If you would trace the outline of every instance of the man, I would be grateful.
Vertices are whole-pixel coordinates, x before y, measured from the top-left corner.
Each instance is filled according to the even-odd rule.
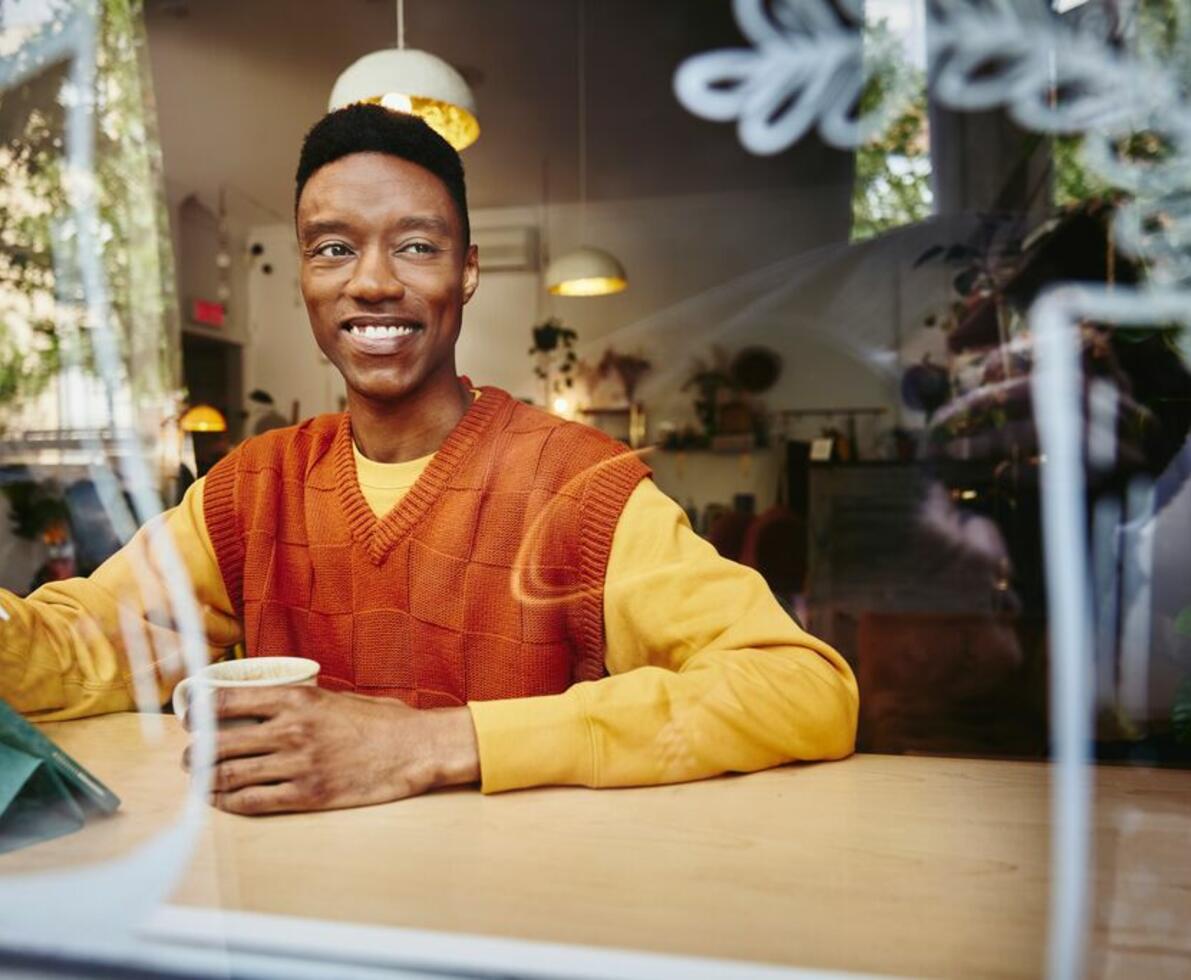
[[[478,286],[477,249],[471,244],[461,162],[454,150],[418,119],[359,104],[330,114],[307,134],[297,172],[296,215],[303,295],[317,344],[345,378],[349,411],[251,438],[212,470],[164,520],[194,581],[212,654],[243,640],[250,655],[297,654],[320,660],[320,688],[224,690],[215,699],[219,718],[262,717],[264,722],[218,733],[213,803],[231,812],[260,813],[352,806],[398,799],[440,786],[480,781],[485,792],[552,783],[606,786],[672,782],[808,759],[841,758],[853,750],[857,703],[855,679],[838,654],[792,624],[754,572],[721,559],[691,531],[682,511],[655,487],[639,459],[602,434],[522,405],[494,387],[475,390],[456,374],[454,354],[464,307]],[[37,719],[66,718],[133,706],[125,633],[134,621],[157,650],[155,677],[163,701],[179,678],[168,629],[160,625],[161,587],[137,588],[150,561],[143,531],[90,578],[43,588],[25,601],[0,593],[12,621],[0,624],[0,695]]]

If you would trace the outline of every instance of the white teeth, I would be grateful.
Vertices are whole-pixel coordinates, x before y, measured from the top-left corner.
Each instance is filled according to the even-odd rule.
[[[413,333],[415,328],[407,325],[357,325],[353,324],[350,328],[350,332],[354,335],[369,338],[394,338],[408,335]]]

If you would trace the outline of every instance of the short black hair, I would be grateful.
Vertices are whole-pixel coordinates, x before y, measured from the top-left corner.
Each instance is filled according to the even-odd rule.
[[[464,245],[470,244],[470,231],[463,166],[458,152],[441,136],[420,118],[411,114],[390,110],[377,104],[355,103],[327,114],[310,129],[303,142],[296,175],[295,214],[303,190],[310,177],[320,168],[352,154],[373,152],[389,154],[422,167],[437,177],[443,184],[456,206],[463,230]]]

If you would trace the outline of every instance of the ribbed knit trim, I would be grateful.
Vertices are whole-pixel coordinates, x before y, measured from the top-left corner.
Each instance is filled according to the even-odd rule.
[[[588,481],[580,503],[580,604],[575,618],[581,655],[575,674],[578,680],[597,680],[605,673],[604,628],[604,580],[615,530],[628,499],[638,483],[652,472],[637,456],[627,450],[599,464]]]
[[[379,519],[371,510],[360,488],[356,471],[349,415],[345,413],[335,435],[331,450],[338,496],[353,537],[362,546],[370,561],[380,566],[394,546],[407,534],[439,498],[455,473],[498,419],[504,418],[514,405],[513,399],[501,389],[485,386],[437,451],[431,461],[400,502],[387,514]]]
[[[206,475],[203,487],[203,502],[204,518],[227,594],[232,602],[237,618],[242,622],[244,617],[243,592],[244,542],[237,519],[235,495],[238,460],[242,458],[240,453],[233,453],[218,462]]]

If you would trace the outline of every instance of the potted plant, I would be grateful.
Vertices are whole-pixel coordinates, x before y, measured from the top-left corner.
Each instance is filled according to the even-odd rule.
[[[573,387],[575,367],[578,359],[574,347],[577,337],[576,331],[563,325],[557,318],[552,317],[532,327],[532,337],[533,343],[527,352],[534,361],[534,374],[543,382],[544,406],[549,408],[554,397]]]

